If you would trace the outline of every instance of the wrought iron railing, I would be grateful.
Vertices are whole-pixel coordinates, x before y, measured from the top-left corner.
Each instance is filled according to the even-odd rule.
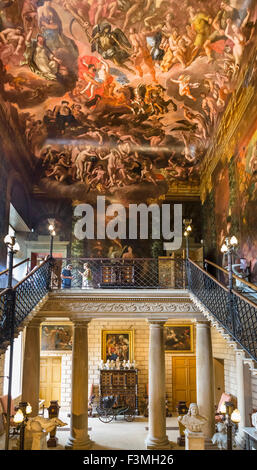
[[[54,271],[54,283],[53,287],[58,288],[65,287],[73,289],[90,288],[111,288],[120,289],[133,288],[140,289],[156,288],[161,289],[170,288],[181,289],[186,287],[186,278],[185,261],[181,259],[164,258],[136,258],[130,259],[112,258],[71,258],[62,260],[60,265],[57,259]],[[67,273],[72,275],[71,281],[65,281],[63,276],[68,277]],[[65,270],[70,263],[72,267],[70,273]]]
[[[192,261],[188,259],[187,266],[188,288],[195,296],[218,321],[224,327],[234,340],[240,344],[245,351],[249,354],[252,359],[257,360],[257,305],[244,296],[233,289],[231,291],[216,279]]]
[[[232,268],[233,272],[232,277],[233,286],[234,290],[243,295],[253,302],[257,304],[257,285],[253,284],[254,283],[249,282],[247,273],[243,272],[239,275],[235,274],[240,268],[240,264],[232,264]],[[228,269],[224,268],[209,260],[205,259],[204,262],[205,269],[216,278],[219,282],[225,286],[227,286],[229,281],[228,280],[229,274]]]
[[[21,281],[13,288],[3,290],[0,294],[0,344],[8,342],[12,335],[12,327],[14,330],[19,327],[21,323],[39,302],[47,293],[49,291],[51,284],[52,259],[47,259],[39,266],[35,268]]]
[[[8,277],[9,269],[7,268],[0,272],[0,291],[6,288],[8,283]],[[13,271],[22,265],[24,265],[26,272],[27,273],[28,273],[30,260],[28,257],[27,259],[23,260],[15,265],[13,267]],[[12,283],[14,286],[18,282],[14,276],[13,275],[13,279]]]

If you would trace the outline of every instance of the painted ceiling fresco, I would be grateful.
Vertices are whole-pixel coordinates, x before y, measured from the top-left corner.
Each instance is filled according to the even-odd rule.
[[[20,136],[35,165],[35,182],[43,192],[54,198],[63,197],[81,201],[94,201],[97,195],[105,195],[111,200],[129,201],[160,197],[165,194],[171,181],[199,181],[199,167],[228,101],[237,84],[239,74],[255,41],[257,13],[256,2],[250,0],[212,1],[188,0],[167,1],[155,0],[0,0],[0,92],[3,99],[18,110],[12,121],[13,131]]]

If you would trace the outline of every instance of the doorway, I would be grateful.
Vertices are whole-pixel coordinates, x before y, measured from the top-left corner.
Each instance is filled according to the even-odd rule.
[[[225,391],[224,374],[224,359],[219,359],[215,358],[213,359],[214,373],[214,382],[215,396],[214,394],[215,402],[215,406],[218,406],[222,393]]]
[[[177,405],[179,401],[186,401],[187,406],[191,403],[196,403],[196,358],[191,356],[180,356],[178,357],[172,357],[172,396],[173,410],[176,410]]]
[[[40,399],[45,399],[45,406],[48,407],[51,400],[57,400],[60,404],[61,398],[61,363],[62,357],[55,357],[49,356],[47,357],[40,357]]]

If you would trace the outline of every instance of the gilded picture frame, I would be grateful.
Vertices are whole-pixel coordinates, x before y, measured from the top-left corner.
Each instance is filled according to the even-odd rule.
[[[122,362],[123,360],[132,362],[134,357],[134,330],[102,330],[102,359],[105,363],[108,359],[116,361],[118,358]]]
[[[189,324],[166,324],[164,328],[164,342],[165,352],[170,353],[192,353],[194,350],[193,325]]]

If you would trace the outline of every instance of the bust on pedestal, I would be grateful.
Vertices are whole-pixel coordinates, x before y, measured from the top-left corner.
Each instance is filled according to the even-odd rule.
[[[178,417],[178,421],[187,429],[184,431],[185,437],[185,450],[204,450],[204,435],[202,431],[204,425],[207,421],[207,419],[199,414],[198,404],[194,403],[190,403],[189,410],[187,414]]]

